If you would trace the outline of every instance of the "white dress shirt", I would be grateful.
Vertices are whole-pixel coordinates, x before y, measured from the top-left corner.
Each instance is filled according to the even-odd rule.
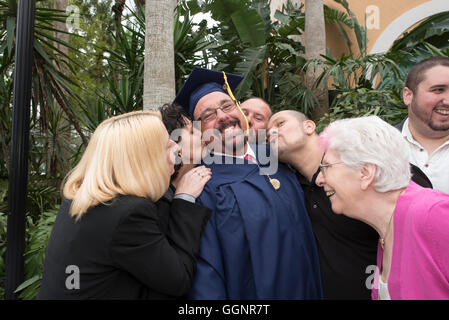
[[[232,157],[236,158],[245,159],[243,158],[249,155],[251,158],[251,160],[247,160],[250,162],[254,164],[258,164],[256,155],[255,154],[255,153],[251,147],[250,144],[247,143],[247,153],[246,151],[245,155],[239,156],[232,155],[220,153],[221,152],[217,152],[213,151],[214,155],[223,155]]]
[[[409,120],[407,117],[402,129],[402,134],[408,143],[411,151],[411,155],[410,162],[421,169],[427,176],[433,185],[433,189],[439,190],[449,194],[449,140],[441,145],[429,156],[427,151],[413,137],[409,129]]]
[[[378,298],[380,300],[391,300],[391,298],[388,289],[388,284],[383,282],[381,279],[380,275],[379,277],[379,281]]]

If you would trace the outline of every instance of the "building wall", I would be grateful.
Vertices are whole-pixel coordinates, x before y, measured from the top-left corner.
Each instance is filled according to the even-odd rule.
[[[412,26],[426,18],[440,12],[449,11],[449,0],[347,0],[351,11],[357,16],[359,23],[363,26],[366,21],[368,44],[367,53],[373,53],[384,52],[389,49],[395,39],[399,38],[401,34],[411,28]],[[349,51],[336,26],[328,25],[326,29],[327,45],[333,56],[339,56],[343,53],[348,53]],[[271,0],[271,10],[273,15],[276,9],[280,9],[287,0]],[[330,7],[344,11],[343,7],[332,0],[324,0],[323,2]],[[347,32],[352,35],[351,40],[353,44],[352,48],[353,52],[358,52],[355,35],[347,29]],[[298,4],[302,0],[292,0],[292,2]]]

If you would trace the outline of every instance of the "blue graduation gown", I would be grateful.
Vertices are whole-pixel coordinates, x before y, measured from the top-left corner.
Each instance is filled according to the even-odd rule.
[[[212,171],[212,177],[197,201],[214,210],[202,237],[196,274],[189,295],[191,299],[322,299],[322,292],[319,265],[315,239],[305,206],[303,192],[294,174],[287,166],[280,164],[276,173],[270,176],[279,180],[281,184],[279,190],[274,189],[266,175],[260,175],[258,166],[245,161],[245,164],[215,164],[207,165]]]

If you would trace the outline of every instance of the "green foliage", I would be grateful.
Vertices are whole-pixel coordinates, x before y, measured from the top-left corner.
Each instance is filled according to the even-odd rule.
[[[209,32],[207,25],[207,21],[203,19],[200,23],[195,23],[191,15],[199,12],[200,8],[196,1],[180,1],[176,10],[174,21],[174,44],[176,90],[179,90],[192,70],[194,66],[206,67],[208,65],[209,59],[208,49],[212,47],[215,44],[207,39]],[[192,6],[195,8],[193,12],[188,9]],[[196,2],[196,6],[192,5]]]
[[[7,229],[7,214],[6,216],[7,208],[7,199],[8,181],[6,180],[0,179],[0,296],[3,297],[4,293],[5,284],[4,286],[5,276],[5,253],[6,249]]]
[[[449,56],[449,12],[443,12],[428,18],[410,30],[404,33],[404,35],[395,41],[390,51],[392,53],[396,53],[394,60],[399,63],[405,74],[407,73],[410,67],[423,59],[433,56]]]
[[[219,21],[211,33],[218,45],[210,50],[216,61],[212,68],[241,74],[245,77],[236,92],[237,99],[245,99],[251,96],[258,96],[268,101],[274,111],[285,109],[295,109],[311,116],[313,110],[319,103],[312,90],[304,85],[306,73],[320,66],[325,69],[314,86],[324,83],[331,83],[330,90],[340,99],[330,99],[333,104],[330,108],[342,108],[347,101],[351,101],[357,105],[364,103],[362,96],[352,94],[360,89],[366,89],[373,98],[376,85],[383,85],[383,75],[388,75],[388,84],[381,87],[378,96],[388,92],[388,105],[382,106],[387,111],[397,105],[398,89],[402,84],[405,75],[400,67],[393,59],[393,55],[366,55],[367,44],[366,29],[360,25],[355,15],[349,8],[346,0],[335,0],[342,6],[343,12],[325,6],[325,22],[336,24],[348,46],[349,54],[338,57],[324,56],[320,59],[312,59],[307,61],[304,57],[304,48],[299,39],[294,37],[302,34],[305,22],[304,6],[294,7],[290,1],[279,11],[275,12],[276,22],[271,22],[269,7],[265,1],[246,1],[218,0],[209,2],[203,7],[203,11],[210,11],[213,18]],[[346,30],[347,26],[356,36],[357,44],[360,54],[356,55],[352,53],[353,46]],[[339,109],[334,114],[344,116]]]
[[[26,241],[25,264],[25,281],[14,292],[19,293],[19,299],[29,300],[34,299],[38,292],[41,284],[43,271],[43,263],[53,224],[56,218],[59,207],[57,206],[53,209],[42,212],[39,219],[35,222],[28,216],[26,232],[27,237]]]
[[[0,212],[0,294],[2,298],[4,296],[5,280],[5,258],[6,247],[7,225],[7,217],[5,213],[1,211]]]
[[[375,54],[364,56],[355,57],[342,55],[338,60],[330,56],[323,56],[324,59],[310,59],[305,65],[306,71],[319,65],[325,69],[317,80],[318,84],[322,82],[327,83],[331,80],[332,86],[338,90],[346,90],[355,89],[363,87],[367,88],[371,88],[375,87],[377,78],[384,74],[388,74],[390,82],[392,81],[401,82],[405,75],[396,62],[392,59],[392,55],[388,53],[386,54]]]
[[[78,48],[78,51],[70,51],[69,55],[71,59],[77,61],[79,66],[75,71],[77,77],[83,85],[79,88],[74,88],[77,92],[85,101],[95,95],[96,89],[106,90],[107,86],[106,77],[109,71],[109,67],[107,63],[104,48],[113,48],[114,44],[114,40],[110,35],[115,29],[115,22],[113,18],[111,8],[114,2],[113,0],[104,0],[100,1],[88,0],[70,0],[69,4],[78,7],[80,12],[79,29],[73,32],[81,36],[70,36],[69,41],[71,46]]]
[[[419,47],[423,48],[423,41],[441,49],[445,49],[449,47],[449,12],[442,12],[431,17],[425,20],[411,30],[404,33],[402,37],[395,41],[392,47],[391,51],[401,51],[410,52],[414,51]]]
[[[96,86],[94,98],[89,97],[90,107],[81,109],[80,117],[90,131],[94,130],[98,124],[106,118],[115,115],[124,113],[143,108],[144,59],[145,43],[145,12],[141,6],[137,5],[134,9],[127,7],[130,15],[123,18],[122,22],[107,30],[106,34],[111,40],[111,45],[102,47],[99,45],[95,46],[103,53],[107,68],[104,73],[104,81],[108,86]],[[197,24],[193,22],[188,11],[189,6],[195,8],[193,1],[180,1],[175,13],[174,22],[174,45],[176,82],[178,90],[195,65],[205,66],[205,52],[211,43],[206,40],[207,30],[206,19]]]
[[[20,298],[25,299],[32,299],[37,293],[39,289],[42,276],[42,264],[51,229],[53,225],[60,202],[59,192],[55,188],[48,185],[48,181],[31,175],[28,187],[26,206],[27,210],[26,215],[26,236],[25,243],[26,247],[25,258],[25,277],[26,281],[20,286]],[[0,293],[3,298],[4,290],[5,257],[6,245],[7,213],[8,180],[0,180]]]
[[[360,25],[357,18],[354,13],[350,10],[348,2],[345,0],[333,0],[343,6],[346,12],[346,15],[341,13],[336,15],[336,22],[342,22],[351,28],[355,34],[359,51],[361,55],[366,56],[367,52],[367,41],[368,43],[366,28]],[[351,50],[352,44],[343,28],[339,24],[340,28],[339,29],[343,37],[347,43],[350,55],[353,55],[352,48]],[[342,20],[341,17],[345,17]],[[327,11],[332,11],[328,9]]]
[[[355,58],[352,56],[343,56],[339,59],[335,59],[329,56],[323,56],[324,60],[317,59],[308,61],[305,66],[306,71],[320,64],[324,70],[317,80],[317,85],[322,82],[327,83],[331,83],[330,88],[330,113],[326,115],[318,121],[318,131],[330,122],[339,119],[369,115],[374,114],[380,116],[386,121],[392,124],[398,123],[406,114],[402,101],[401,91],[403,86],[403,80],[405,76],[401,68],[392,59],[392,53],[362,56]],[[382,81],[385,77],[389,80]]]
[[[11,125],[12,111],[9,105],[12,98],[12,79],[4,76],[0,74],[0,137],[1,135],[0,144],[0,178],[4,178],[8,176],[9,150],[10,141],[11,137]]]
[[[60,192],[57,188],[50,185],[49,181],[41,177],[31,176],[28,183],[27,190],[27,195],[26,206],[27,210],[26,215],[34,221],[36,221],[39,219],[42,212],[45,212],[53,208],[59,204],[61,200]]]
[[[277,11],[275,15],[278,21],[272,23],[268,2],[259,0],[238,2],[226,0],[210,2],[203,10],[210,10],[212,17],[220,22],[212,29],[211,34],[217,45],[209,50],[216,61],[212,68],[242,74],[244,79],[235,93],[237,99],[245,99],[255,95],[268,101],[274,110],[290,107],[307,112],[315,107],[317,103],[311,92],[302,84],[304,75],[302,69],[305,59],[303,58],[304,48],[299,40],[291,37],[301,35],[304,24],[304,14],[301,7],[296,9],[289,1],[282,11]]]
[[[72,153],[70,141],[72,127],[86,141],[83,131],[76,117],[77,111],[75,106],[84,104],[74,88],[81,87],[74,74],[74,70],[79,66],[78,62],[70,57],[65,51],[78,51],[70,43],[55,36],[56,33],[70,35],[66,32],[55,27],[56,23],[64,23],[69,16],[62,10],[56,10],[49,7],[48,1],[38,0],[36,5],[34,34],[32,86],[31,97],[31,119],[30,128],[31,148],[29,153],[30,167],[31,174],[37,174],[42,175],[58,184],[68,169],[68,156]],[[0,128],[0,134],[2,138],[0,142],[0,177],[8,177],[12,114],[12,102],[13,88],[12,83],[15,60],[17,0],[0,1]]]
[[[405,77],[403,54],[393,50],[384,54],[373,54],[367,55],[367,42],[366,29],[359,24],[355,16],[350,9],[346,0],[334,0],[345,8],[345,13],[339,13],[329,9],[325,10],[327,18],[333,17],[335,21],[341,24],[342,37],[346,40],[350,54],[336,58],[329,55],[323,55],[321,59],[309,59],[304,66],[305,73],[314,70],[319,66],[323,69],[314,86],[324,83],[328,84],[330,99],[330,112],[318,121],[318,130],[322,130],[329,122],[348,117],[357,117],[374,114],[379,116],[391,124],[395,124],[406,116],[406,110],[402,102],[402,90]],[[359,54],[355,55],[351,49],[352,45],[342,25],[350,26],[356,36]]]
[[[319,132],[323,130],[330,122],[341,119],[358,117],[372,115],[376,115],[380,117],[391,124],[396,124],[402,120],[407,114],[407,110],[403,105],[401,99],[390,90],[383,90],[364,88],[355,89],[344,91],[339,94],[335,91],[332,93],[337,95],[332,102],[331,112],[327,114],[317,122],[317,131]]]

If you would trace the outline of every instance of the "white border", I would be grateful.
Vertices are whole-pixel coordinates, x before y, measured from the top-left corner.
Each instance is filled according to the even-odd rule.
[[[432,0],[416,7],[403,14],[393,21],[383,32],[378,38],[370,51],[370,54],[380,53],[384,53],[388,51],[395,40],[416,23],[428,17],[442,12],[449,11],[449,0]]]

